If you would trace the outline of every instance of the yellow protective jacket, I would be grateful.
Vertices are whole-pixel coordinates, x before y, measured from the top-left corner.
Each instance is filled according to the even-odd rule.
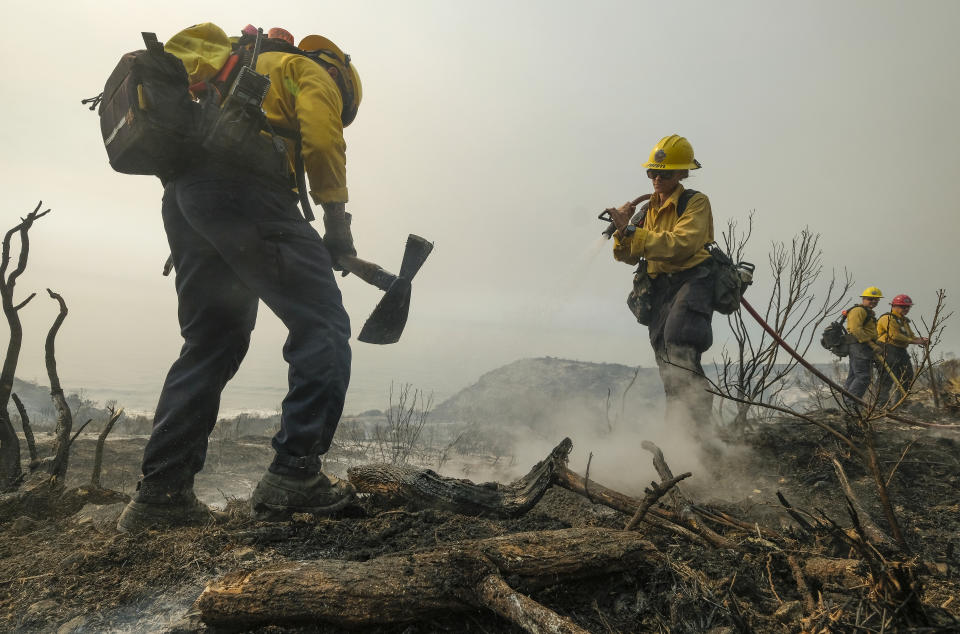
[[[855,337],[858,343],[873,343],[871,347],[876,348],[875,343],[878,337],[877,325],[877,321],[872,310],[862,305],[858,305],[848,310],[847,315],[847,332]]]
[[[885,344],[905,348],[911,343],[916,336],[913,332],[909,324],[909,319],[904,316],[899,316],[891,312],[883,315],[877,320],[878,341]]]
[[[299,131],[302,137],[302,154],[312,197],[316,203],[345,203],[348,199],[346,179],[346,147],[340,115],[343,107],[342,97],[334,80],[318,63],[300,55],[278,52],[266,52],[258,57],[256,71],[270,77],[271,85],[262,105],[271,126],[294,132]],[[165,45],[165,50],[181,59],[187,71],[191,85],[214,78],[232,53],[232,43],[220,27],[209,23],[191,26],[171,37]],[[293,141],[285,140],[293,171]]]
[[[714,231],[711,207],[708,197],[701,193],[693,195],[681,216],[677,218],[676,207],[680,196],[685,189],[680,184],[662,204],[655,193],[650,201],[643,227],[637,229],[631,237],[623,238],[615,231],[613,253],[615,260],[635,265],[642,258],[647,258],[647,272],[653,277],[660,273],[673,273],[689,269],[707,260],[711,256],[704,246],[714,240]]]

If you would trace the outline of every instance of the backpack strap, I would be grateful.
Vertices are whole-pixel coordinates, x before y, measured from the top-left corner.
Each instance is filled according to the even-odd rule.
[[[294,141],[295,145],[294,150],[294,168],[299,199],[304,217],[309,221],[315,220],[315,218],[310,201],[306,182],[305,167],[302,154],[302,136],[299,130],[295,131],[278,128],[273,128],[273,132],[277,135]]]
[[[679,197],[676,209],[678,218],[683,214],[691,198],[700,192],[690,189],[686,189]]]

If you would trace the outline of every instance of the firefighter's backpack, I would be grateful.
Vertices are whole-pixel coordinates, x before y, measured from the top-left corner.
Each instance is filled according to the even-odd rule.
[[[164,50],[163,46],[152,33],[142,33],[147,48],[125,54],[109,76],[101,96],[84,102],[94,101],[91,110],[99,103],[98,111],[103,140],[111,167],[119,173],[164,176],[172,174],[194,150],[200,124],[201,106],[191,97],[187,72],[180,59]]]
[[[836,320],[829,323],[822,332],[821,341],[821,345],[835,355],[842,358],[848,356],[850,344],[855,341],[854,337],[848,333],[844,325],[849,311],[857,307],[855,306],[850,309],[843,311],[840,317]]]

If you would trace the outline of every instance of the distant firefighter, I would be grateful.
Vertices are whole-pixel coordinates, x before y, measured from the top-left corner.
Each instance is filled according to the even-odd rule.
[[[913,380],[914,373],[910,356],[907,350],[908,345],[912,344],[926,346],[930,339],[916,336],[912,330],[908,314],[913,304],[912,300],[907,294],[899,294],[892,299],[890,311],[881,316],[877,321],[878,341],[882,347],[881,357],[887,368],[880,367],[878,383],[878,403],[882,406],[888,403],[894,379],[899,383],[898,392],[894,394],[893,402],[897,402],[903,394],[899,388],[908,389]]]
[[[878,341],[877,322],[874,311],[883,295],[881,290],[874,285],[865,289],[861,295],[861,303],[849,309],[846,314],[848,333],[856,340],[849,344],[849,372],[844,387],[851,394],[862,399],[872,381],[871,371],[881,351]],[[856,408],[857,404],[848,398],[847,407]]]

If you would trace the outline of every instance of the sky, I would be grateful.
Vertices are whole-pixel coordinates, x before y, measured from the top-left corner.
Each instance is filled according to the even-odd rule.
[[[0,53],[7,60],[2,101],[0,229],[12,227],[41,200],[53,211],[31,230],[30,262],[17,287],[17,298],[39,294],[20,314],[26,331],[17,376],[46,383],[42,343],[58,309],[43,289],[60,292],[71,310],[57,340],[57,363],[63,384],[104,400],[155,395],[180,346],[173,279],[159,275],[168,251],[159,215],[161,190],[157,179],[112,173],[102,144],[97,117],[79,102],[97,94],[122,53],[142,47],[141,31],[154,31],[162,41],[191,24],[212,21],[232,35],[245,25],[282,26],[299,38],[313,32],[326,35],[352,56],[362,78],[364,98],[357,119],[346,131],[351,214],[359,255],[396,272],[409,232],[432,240],[436,248],[416,280],[409,322],[400,343],[386,347],[353,342],[354,366],[347,411],[385,406],[389,382],[409,383],[443,398],[472,383],[483,373],[519,358],[543,356],[653,366],[646,330],[636,324],[625,305],[632,268],[613,261],[596,214],[651,190],[642,166],[656,140],[673,133],[688,137],[702,166],[685,184],[710,196],[717,232],[731,219],[742,223],[755,211],[749,257],[757,266],[757,282],[747,296],[761,305],[770,290],[766,258],[772,241],[788,241],[806,226],[820,235],[825,266],[852,274],[857,289],[876,284],[888,297],[907,292],[917,302],[911,317],[929,316],[939,287],[956,298],[960,142],[960,89],[955,81],[960,4],[951,0],[910,2],[866,1],[506,2],[202,2],[142,3],[74,0],[68,3],[18,3],[4,11],[8,22]],[[223,409],[276,409],[285,381],[280,324],[263,306],[249,356],[224,397]],[[355,334],[377,302],[379,293],[352,276],[339,281]],[[717,342],[705,358],[717,357],[730,333],[724,318],[714,319]],[[960,351],[954,323],[945,335],[940,351]],[[830,354],[816,347],[812,361],[826,361]]]

